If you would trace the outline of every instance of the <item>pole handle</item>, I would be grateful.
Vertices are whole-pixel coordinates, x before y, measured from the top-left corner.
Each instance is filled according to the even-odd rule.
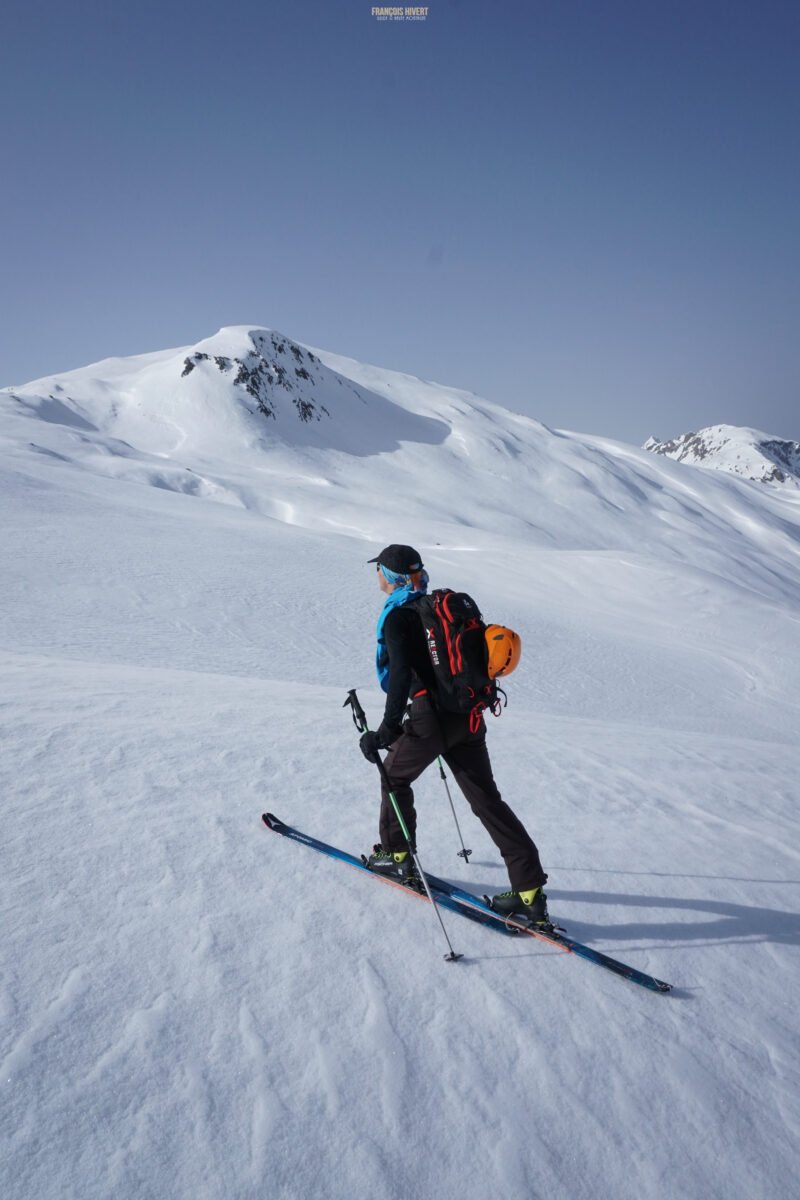
[[[368,732],[367,718],[358,698],[356,689],[350,689],[344,702],[343,707],[350,706],[354,723],[357,729],[361,733]]]

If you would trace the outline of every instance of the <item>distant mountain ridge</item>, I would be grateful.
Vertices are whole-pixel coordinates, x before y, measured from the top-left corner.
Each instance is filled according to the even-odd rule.
[[[643,449],[599,437],[559,431],[468,392],[379,367],[296,342],[273,330],[248,325],[227,327],[193,345],[104,361],[0,391],[0,452],[24,475],[80,490],[95,490],[97,478],[117,481],[122,502],[132,484],[247,511],[296,531],[326,532],[374,547],[392,540],[453,553],[468,550],[495,562],[505,554],[577,552],[569,568],[577,587],[588,583],[600,555],[673,556],[679,546],[680,563],[762,592],[769,586],[793,595],[800,539],[794,489],[748,487],[725,471],[704,472],[687,487],[675,465]],[[767,436],[734,430],[733,459],[750,458],[749,443]],[[771,570],[777,555],[792,565],[787,576]],[[100,490],[112,502],[113,490]]]
[[[678,461],[729,472],[751,480],[800,488],[800,443],[775,437],[753,429],[728,425],[717,425],[694,432],[689,432],[671,441],[659,441],[653,437],[649,438],[642,448],[653,453],[670,457]]]

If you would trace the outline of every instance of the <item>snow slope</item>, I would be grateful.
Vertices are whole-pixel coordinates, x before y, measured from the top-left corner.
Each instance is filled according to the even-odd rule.
[[[752,429],[719,424],[694,433],[687,433],[672,441],[662,442],[650,437],[643,448],[654,453],[667,455],[679,461],[727,471],[748,479],[778,484],[793,488],[800,488],[800,443],[778,438]]]
[[[797,701],[800,508],[794,494],[683,466],[619,443],[555,431],[471,395],[304,347],[270,331],[239,327],[182,350],[116,361],[0,392],[3,729],[2,962],[3,1169],[13,1197],[459,1197],[788,1197],[794,1194],[800,1115],[795,986],[798,980]],[[541,845],[551,909],[574,936],[674,983],[670,997],[652,996],[569,956],[449,917],[448,930],[466,960],[449,966],[430,910],[264,831],[258,818],[265,809],[352,851],[368,849],[376,836],[376,781],[341,702],[355,685],[371,718],[380,715],[371,641],[381,598],[366,559],[391,539],[418,544],[435,583],[462,586],[523,636],[523,663],[509,683],[510,706],[488,733],[498,783]],[[507,883],[493,845],[456,796],[473,863],[462,864],[442,784],[431,770],[418,784],[421,859],[434,871],[484,891]],[[277,383],[282,360],[315,376]],[[235,379],[264,365],[252,395]]]

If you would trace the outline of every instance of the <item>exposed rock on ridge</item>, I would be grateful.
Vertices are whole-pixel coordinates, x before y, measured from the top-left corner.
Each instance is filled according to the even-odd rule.
[[[660,441],[653,437],[649,438],[643,448],[654,453],[665,455],[679,461],[726,471],[751,480],[800,488],[800,443],[771,436],[752,429],[719,424],[696,432],[689,432],[671,441]]]
[[[253,350],[241,358],[210,354],[200,351],[185,358],[181,376],[185,377],[199,366],[212,363],[224,376],[235,372],[232,383],[241,387],[255,400],[258,411],[268,417],[276,417],[275,388],[281,388],[288,392],[301,420],[305,422],[331,416],[327,408],[303,396],[298,389],[298,380],[315,387],[317,382],[314,364],[320,363],[314,354],[279,334],[272,333],[268,335],[254,330],[251,334]]]

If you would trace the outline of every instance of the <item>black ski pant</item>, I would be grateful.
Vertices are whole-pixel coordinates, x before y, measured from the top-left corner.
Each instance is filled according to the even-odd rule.
[[[494,780],[486,743],[486,728],[482,719],[476,732],[470,731],[470,716],[434,710],[427,694],[414,697],[401,736],[392,745],[385,759],[385,767],[396,800],[415,846],[416,816],[412,784],[439,755],[446,762],[472,810],[489,834],[504,859],[513,891],[531,890],[543,885],[547,878],[542,868],[537,847],[518,818],[502,799]],[[387,851],[400,851],[408,848],[384,782],[380,815],[380,842]]]

